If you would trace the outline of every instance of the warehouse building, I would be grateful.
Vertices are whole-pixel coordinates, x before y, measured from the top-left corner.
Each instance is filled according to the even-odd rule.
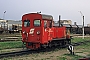
[[[60,20],[61,25],[62,24],[68,24],[72,25],[72,21],[70,20]],[[54,21],[54,23],[58,23],[59,21]]]
[[[21,31],[22,27],[22,23],[21,20],[16,21],[18,20],[14,21],[16,20],[6,20],[0,19],[0,32],[4,31],[2,32],[7,31],[5,32],[12,31]]]
[[[87,24],[88,27],[90,27],[90,24]]]

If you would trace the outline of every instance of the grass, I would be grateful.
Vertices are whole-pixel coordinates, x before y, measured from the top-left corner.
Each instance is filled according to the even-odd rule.
[[[67,58],[65,57],[57,56],[57,60],[67,60]]]
[[[77,54],[74,55],[70,55],[69,53],[63,54],[63,55],[59,55],[55,57],[55,56],[50,56],[45,58],[44,57],[40,59],[40,60],[51,60],[52,58],[55,58],[55,60],[78,60],[79,58],[83,58],[85,56],[77,55]],[[24,60],[24,59],[26,60],[29,59],[29,57],[32,57],[31,60],[35,60],[36,59],[36,60],[39,60],[38,57],[40,57],[40,55],[43,55],[43,54],[47,53],[45,52],[45,53],[43,52],[43,54],[42,53],[40,55],[37,53],[36,54],[27,55],[25,56],[25,55],[23,57],[16,57],[16,60],[20,59],[20,60]],[[88,52],[90,49],[89,47],[90,47],[90,43],[88,43],[78,46],[75,47],[76,50],[83,49],[84,48],[86,52],[88,52],[89,54],[87,56],[90,56],[90,53]],[[13,58],[3,58],[3,60],[13,60]],[[80,50],[80,52],[76,52],[76,53],[83,53],[83,51],[82,50]],[[52,54],[52,53],[48,53],[48,54]],[[56,53],[58,50],[57,51],[55,50]],[[23,59],[23,57],[26,57]],[[25,59],[25,58],[27,58],[27,59]],[[19,58],[17,59],[17,58]]]
[[[76,37],[71,40],[73,43],[76,42],[81,42],[90,40],[90,37],[85,37],[83,40],[82,37]]]
[[[76,55],[64,54],[64,56],[63,54],[64,58],[69,59],[65,57],[70,57],[70,60],[78,60],[79,58],[83,58],[83,56]]]
[[[55,60],[78,60],[79,58],[83,58],[85,56],[78,55],[74,54],[76,55],[71,55],[67,53],[68,54],[64,54],[59,56],[59,55],[55,57],[56,56],[52,56],[45,58],[41,58],[41,60],[52,60],[50,59],[55,58]],[[22,42],[20,41],[15,41],[13,42],[0,42],[0,49],[6,49],[9,48],[7,49],[14,48],[22,47]],[[86,55],[89,56],[90,56],[90,51],[89,52],[90,48],[90,43],[85,43],[87,44],[83,44],[79,46],[74,47],[76,48],[74,49],[79,51],[77,52],[74,53],[79,53],[88,52],[89,54]],[[90,40],[90,37],[88,37],[86,38],[85,36],[85,39],[83,39],[80,37],[74,37],[76,38],[72,39],[72,42],[79,42],[83,41]],[[40,55],[37,53],[35,54],[31,54],[32,59],[31,60],[37,59],[38,60],[37,57],[40,57],[38,56],[43,55],[47,52],[42,52],[41,51]],[[53,51],[51,51],[46,54],[49,55],[62,49],[56,49]],[[6,58],[3,60],[13,60],[13,58]],[[25,57],[25,58],[29,59],[30,56],[27,55],[23,57]],[[24,60],[21,56],[20,59],[20,60]],[[16,56],[16,58],[17,58],[17,57]],[[19,57],[18,56],[18,58],[19,58]]]
[[[83,56],[75,55],[65,54],[61,56],[57,56],[57,60],[78,60],[79,58],[83,58]]]
[[[82,44],[82,45],[75,47],[78,49],[82,48],[85,53],[85,50],[90,50],[90,42],[89,42],[85,44]]]
[[[5,49],[17,48],[21,48],[22,46],[22,41],[11,41],[7,42],[0,42],[0,50]]]
[[[19,48],[22,47],[22,41],[9,41],[5,42],[0,42],[0,50],[7,49],[15,48]],[[19,37],[18,40],[21,40],[20,36],[21,38],[21,34],[19,33],[12,34],[6,33],[8,34],[0,34],[0,39],[2,39],[6,37]]]

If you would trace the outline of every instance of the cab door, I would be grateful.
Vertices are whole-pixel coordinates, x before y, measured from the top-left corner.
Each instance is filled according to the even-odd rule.
[[[52,25],[52,21],[50,20],[44,20],[44,40],[43,38],[44,43],[46,43],[50,41],[51,39],[52,41],[53,34]]]
[[[48,20],[47,24],[48,36],[47,34],[48,40],[48,41],[52,40],[53,36],[53,31],[52,24],[52,20]]]
[[[47,43],[48,41],[48,31],[47,24],[47,20],[44,20],[44,24],[43,31],[43,43]]]
[[[23,20],[22,25],[22,34],[23,38],[22,36],[23,40],[23,41],[27,41],[28,39],[28,34],[30,33],[28,33],[30,29],[30,20],[28,18],[27,20]]]

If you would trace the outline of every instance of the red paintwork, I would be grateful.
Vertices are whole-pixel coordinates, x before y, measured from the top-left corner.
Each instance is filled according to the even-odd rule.
[[[66,33],[66,28],[64,27],[55,27],[54,30],[54,37],[52,38],[64,38],[66,35],[65,31]]]
[[[78,59],[81,60],[90,60],[90,58],[80,58],[82,59]]]
[[[46,19],[42,19],[42,15],[37,13],[32,13],[30,14],[26,14],[22,16],[22,32],[27,31],[26,32],[26,34],[24,34],[22,33],[22,42],[26,42],[26,47],[31,49],[35,49],[36,47],[36,49],[40,47],[40,44],[48,44],[50,40],[51,41],[53,40],[51,39],[60,38],[65,38],[66,34],[65,31],[66,33],[66,28],[64,27],[56,27],[48,28],[50,27],[44,28],[44,20],[46,20],[48,22],[50,20]],[[34,27],[33,24],[34,19],[40,19],[41,21],[41,26],[39,27]],[[26,19],[30,20],[30,27],[24,27],[24,23],[23,23],[25,19],[26,21]],[[32,29],[34,29],[34,34],[28,34],[30,33],[30,29],[34,28]],[[28,46],[28,42],[34,43],[32,44],[34,45]],[[40,35],[38,35],[36,34],[38,30],[39,32],[40,30]],[[49,25],[49,24],[48,23],[48,25]]]

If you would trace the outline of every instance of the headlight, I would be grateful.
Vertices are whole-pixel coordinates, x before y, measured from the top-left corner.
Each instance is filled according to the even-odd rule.
[[[41,34],[40,33],[40,31],[37,31],[37,35]]]

